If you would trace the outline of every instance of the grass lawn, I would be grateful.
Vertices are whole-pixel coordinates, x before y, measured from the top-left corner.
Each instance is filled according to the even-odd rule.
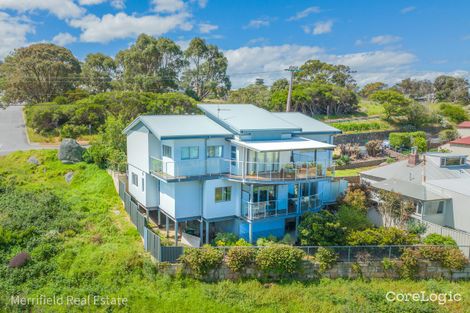
[[[335,170],[335,176],[338,177],[339,177],[358,176],[360,172],[372,169],[378,167],[376,166],[372,166],[368,167],[363,167],[351,169],[337,170]]]
[[[383,105],[379,104],[376,102],[367,100],[363,100],[361,99],[359,103],[359,110],[369,116],[380,115],[380,116],[384,114],[384,110]]]
[[[79,231],[60,234],[59,249],[51,250],[44,247],[38,252],[32,253],[32,260],[20,269],[8,269],[6,260],[26,247],[21,246],[0,250],[0,312],[218,312],[397,312],[452,312],[465,313],[470,306],[470,282],[382,280],[374,280],[367,282],[360,280],[332,280],[326,279],[309,283],[289,282],[267,284],[254,280],[235,282],[206,283],[184,278],[172,278],[158,274],[143,247],[142,242],[135,228],[130,222],[114,189],[111,178],[106,172],[93,165],[83,163],[64,165],[57,160],[55,151],[43,151],[16,152],[0,159],[0,187],[7,186],[16,190],[41,193],[52,192],[58,196],[70,210],[78,214],[76,222],[80,227]],[[26,309],[21,307],[8,305],[12,293],[30,297],[42,295],[51,296],[79,296],[96,295],[128,298],[127,307],[117,307],[109,305],[95,306],[57,306],[37,305]],[[441,293],[446,292],[461,293],[464,300],[441,305],[435,303],[387,302],[385,296],[388,291]],[[0,224],[8,228],[8,212],[10,189],[3,187],[0,192]],[[37,265],[36,259],[44,255],[48,258],[47,267],[31,279]],[[41,163],[38,167],[26,161],[33,154]],[[74,175],[70,184],[66,183],[63,175],[72,171]],[[35,221],[23,225],[34,230]],[[51,232],[35,236],[52,236]]]

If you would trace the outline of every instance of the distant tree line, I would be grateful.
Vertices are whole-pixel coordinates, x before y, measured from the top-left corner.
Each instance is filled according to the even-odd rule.
[[[14,50],[0,65],[0,89],[3,94],[3,100],[8,103],[15,102],[38,103],[53,101],[57,97],[63,96],[71,90],[82,89],[90,94],[94,94],[114,90],[153,92],[166,92],[177,91],[185,93],[198,101],[208,97],[222,97],[226,95],[231,86],[227,71],[228,61],[218,47],[207,43],[202,38],[194,38],[184,52],[172,39],[158,38],[143,34],[137,38],[136,42],[127,49],[119,51],[114,59],[101,53],[88,54],[82,63],[69,50],[53,44],[41,43]]]

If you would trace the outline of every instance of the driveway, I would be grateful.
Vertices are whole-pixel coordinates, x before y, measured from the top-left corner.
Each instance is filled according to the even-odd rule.
[[[21,150],[37,149],[41,149],[41,147],[37,145],[32,145],[28,143],[25,131],[26,131],[22,113],[23,106],[10,106],[5,109],[0,109],[0,155],[4,155],[14,151]]]

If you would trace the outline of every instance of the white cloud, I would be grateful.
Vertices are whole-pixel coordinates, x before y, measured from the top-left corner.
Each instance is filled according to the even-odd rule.
[[[316,6],[311,6],[302,11],[299,12],[295,15],[289,18],[288,17],[288,21],[292,21],[302,19],[314,13],[320,13],[320,8]]]
[[[361,85],[371,81],[395,82],[412,74],[411,65],[417,61],[416,56],[412,53],[400,51],[387,51],[381,50],[347,54],[329,54],[323,48],[315,46],[293,45],[285,44],[287,45],[256,47],[243,47],[236,49],[223,51],[229,62],[228,70],[234,88],[238,88],[250,83],[257,77],[261,77],[269,84],[278,78],[287,77],[287,75],[283,70],[291,65],[300,65],[310,59],[318,59],[328,63],[349,65],[356,72],[355,77]],[[254,73],[252,74],[242,74],[244,73]]]
[[[183,10],[185,6],[184,2],[181,0],[153,0],[152,3],[155,6],[154,9],[157,12],[168,13],[172,13]]]
[[[269,26],[270,24],[270,19],[266,17],[261,17],[263,18],[259,18],[251,20],[250,20],[248,24],[243,27],[243,28],[247,29],[248,28],[253,28],[257,29],[263,27]]]
[[[384,45],[394,43],[401,41],[402,38],[398,36],[390,35],[380,35],[371,38],[371,43],[379,45]]]
[[[207,34],[213,31],[213,30],[217,30],[219,27],[216,25],[211,24],[207,23],[203,23],[199,24],[199,29],[200,33]]]
[[[108,0],[79,0],[79,4],[82,5],[95,5],[103,3],[107,1]]]
[[[116,8],[117,9],[121,9],[125,8],[125,0],[79,0],[79,4],[82,5],[96,5],[104,3],[109,1],[112,7]]]
[[[269,43],[269,39],[264,37],[257,37],[259,38],[254,38],[248,41],[247,44],[247,45],[251,46],[258,45],[265,45]]]
[[[80,28],[82,32],[80,36],[80,40],[86,42],[108,42],[117,39],[135,37],[142,33],[146,33],[155,36],[159,36],[175,29],[188,30],[192,29],[192,25],[187,21],[191,14],[183,12],[172,15],[161,16],[159,15],[153,15],[141,16],[131,15],[121,12],[115,15],[107,14],[100,18],[94,15],[87,15],[80,19],[76,19],[69,21],[72,27]]]
[[[72,0],[0,0],[0,9],[9,9],[14,10],[20,12],[27,12],[41,10],[48,11],[62,19],[67,18],[78,17],[85,13],[85,9],[84,9],[79,6]]]
[[[412,12],[416,10],[416,7],[412,6],[407,6],[409,7],[405,7],[399,11],[403,14],[406,14]]]
[[[0,12],[0,59],[2,59],[10,53],[14,49],[23,46],[27,44],[27,39],[26,37],[28,33],[34,33],[34,28],[31,23],[27,20],[23,18],[19,17],[13,17],[8,14],[4,12]]]
[[[208,0],[198,0],[198,3],[199,7],[204,8],[207,6]]]
[[[64,46],[77,41],[77,38],[70,34],[71,33],[64,32],[62,32],[53,37],[52,42],[55,44],[62,46]]]
[[[334,23],[331,19],[327,21],[323,21],[315,23],[313,26],[303,26],[302,28],[305,33],[309,34],[318,35],[322,34],[329,33],[333,30],[332,29]]]

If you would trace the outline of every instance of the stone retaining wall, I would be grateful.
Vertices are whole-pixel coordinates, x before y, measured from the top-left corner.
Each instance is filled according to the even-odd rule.
[[[400,277],[397,271],[384,268],[382,262],[378,261],[370,262],[361,264],[356,262],[344,262],[338,263],[324,273],[320,273],[318,264],[309,260],[303,260],[302,269],[299,273],[286,277],[302,281],[307,281],[325,277],[334,279],[339,278],[351,279],[360,278],[386,278],[399,279]],[[233,273],[224,263],[220,268],[209,272],[203,280],[207,281],[238,280],[244,278],[275,281],[281,278],[278,274],[262,272],[253,267],[246,268],[242,273]],[[442,268],[437,262],[424,261],[420,261],[417,279],[447,279],[451,280],[470,279],[470,265],[467,265],[464,271],[451,273],[448,269]],[[182,264],[178,263],[173,264],[167,263],[157,263],[157,268],[160,273],[166,274],[174,277],[181,274],[191,276],[190,271],[184,269]]]
[[[335,169],[337,170],[352,169],[364,167],[374,166],[379,165],[387,161],[387,158],[378,158],[374,159],[366,160],[354,162],[340,166],[336,166]]]
[[[349,134],[340,134],[334,136],[334,145],[342,144],[351,143],[356,143],[362,146],[366,144],[368,141],[375,140],[388,140],[389,134],[393,132],[397,132],[397,130],[387,130],[383,131],[379,131],[359,133]]]

